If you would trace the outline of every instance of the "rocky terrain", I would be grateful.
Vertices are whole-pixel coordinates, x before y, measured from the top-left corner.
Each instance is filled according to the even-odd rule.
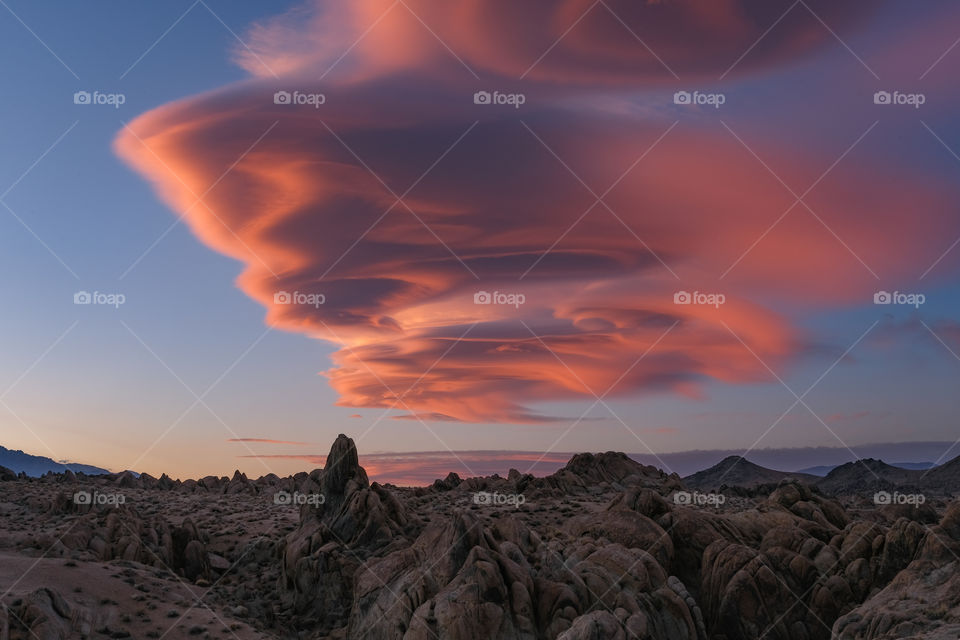
[[[68,471],[32,479],[0,468],[0,640],[83,638],[224,638],[585,639],[771,640],[957,638],[960,633],[960,503],[948,493],[956,476],[957,460],[932,471],[891,471],[872,459],[838,468],[825,478],[777,472],[734,458],[686,479],[635,462],[622,453],[577,454],[558,473],[538,478],[512,470],[507,477],[460,478],[453,473],[427,487],[402,488],[370,482],[351,439],[341,435],[333,444],[324,469],[284,478],[211,477],[184,481],[128,473],[90,476]]]

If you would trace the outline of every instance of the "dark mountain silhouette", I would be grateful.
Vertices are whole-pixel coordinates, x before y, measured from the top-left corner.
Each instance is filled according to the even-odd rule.
[[[929,470],[920,472],[921,483],[925,486],[930,486],[941,487],[944,491],[955,492],[960,491],[960,455],[947,462],[939,466]]]
[[[820,477],[824,477],[840,465],[819,465],[798,470],[797,473],[808,474]],[[923,471],[937,466],[932,462],[926,461],[924,462],[899,462],[889,463],[891,466],[904,469],[919,470]]]
[[[816,482],[817,486],[826,493],[841,494],[865,493],[881,490],[904,489],[919,489],[921,478],[924,474],[923,471],[899,468],[872,458],[867,458],[839,466]]]
[[[683,478],[683,482],[688,488],[706,491],[717,491],[725,487],[747,489],[765,489],[789,479],[815,487],[825,494],[836,496],[867,495],[880,491],[905,491],[915,493],[921,492],[936,495],[944,495],[960,491],[960,456],[940,466],[932,467],[927,463],[910,463],[890,464],[878,459],[866,458],[834,467],[821,477],[815,473],[787,472],[766,468],[751,462],[740,456],[729,456],[712,467]],[[809,471],[820,471],[824,468],[814,467]]]
[[[796,472],[786,472],[766,468],[753,463],[740,456],[728,456],[714,466],[686,477],[682,480],[689,487],[697,489],[710,490],[718,489],[724,486],[736,486],[746,488],[754,488],[762,485],[775,484],[787,479],[793,479],[801,482],[812,483],[818,479],[814,476]]]
[[[20,450],[13,450],[0,446],[0,465],[16,473],[24,472],[29,476],[38,477],[48,472],[62,473],[67,470],[75,472],[82,472],[88,475],[109,474],[109,470],[90,465],[71,463],[56,462],[50,458],[28,454]]]

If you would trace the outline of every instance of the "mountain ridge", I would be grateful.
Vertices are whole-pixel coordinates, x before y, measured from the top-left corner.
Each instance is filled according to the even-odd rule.
[[[39,477],[51,471],[59,473],[69,470],[75,473],[80,472],[90,475],[109,474],[109,470],[92,465],[66,462],[58,462],[48,457],[29,454],[21,450],[9,449],[0,445],[0,465],[16,473],[22,472],[31,477]]]
[[[809,483],[815,482],[815,476],[794,472],[788,472],[767,468],[751,462],[742,456],[733,455],[725,458],[711,467],[683,478],[683,482],[692,488],[708,490],[715,490],[725,486],[737,486],[750,489],[769,484],[776,484],[786,480],[793,480]]]

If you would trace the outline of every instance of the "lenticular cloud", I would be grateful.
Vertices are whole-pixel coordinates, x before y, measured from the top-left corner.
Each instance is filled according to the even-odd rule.
[[[555,420],[535,408],[538,403],[655,392],[699,394],[708,379],[738,384],[761,380],[811,347],[813,340],[789,316],[791,300],[814,309],[856,303],[876,289],[875,269],[891,280],[903,276],[912,257],[929,254],[952,189],[879,158],[840,163],[808,199],[823,221],[815,219],[780,180],[810,183],[856,139],[815,141],[803,149],[787,149],[750,128],[684,118],[669,99],[683,79],[749,76],[815,53],[830,36],[809,14],[789,15],[748,57],[739,58],[788,5],[763,1],[589,2],[372,2],[314,3],[254,28],[238,60],[252,75],[244,82],[157,108],[137,118],[115,140],[118,154],[146,178],[203,243],[242,262],[239,287],[266,308],[268,323],[340,345],[327,374],[343,406],[392,408],[424,420],[538,422]],[[863,16],[833,3],[810,3],[835,25],[853,25]],[[893,232],[909,219],[920,230],[908,239]],[[791,211],[774,230],[762,235],[784,211]],[[524,96],[498,102],[494,95]]]

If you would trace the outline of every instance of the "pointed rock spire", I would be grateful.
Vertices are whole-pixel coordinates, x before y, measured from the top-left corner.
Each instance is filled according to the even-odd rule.
[[[324,494],[328,500],[345,494],[351,481],[357,484],[356,488],[365,488],[370,485],[365,471],[359,464],[357,448],[353,440],[343,434],[339,434],[332,446],[326,460],[322,482]]]

